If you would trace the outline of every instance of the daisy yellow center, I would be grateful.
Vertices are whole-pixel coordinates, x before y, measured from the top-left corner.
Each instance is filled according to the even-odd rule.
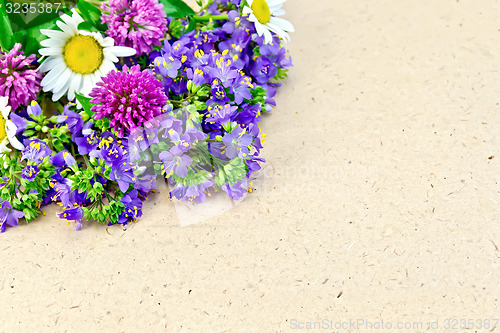
[[[265,24],[269,22],[271,18],[271,15],[269,7],[266,1],[264,0],[254,0],[251,6],[251,8],[258,21],[262,24]]]
[[[5,128],[6,122],[2,115],[0,113],[0,144],[7,136],[6,130]]]
[[[94,37],[85,35],[75,35],[67,41],[63,48],[63,57],[66,64],[72,71],[84,75],[94,73],[101,65],[104,59],[103,48],[100,44]]]

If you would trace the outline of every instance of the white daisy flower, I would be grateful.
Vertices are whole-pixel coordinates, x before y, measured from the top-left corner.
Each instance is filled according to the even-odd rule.
[[[18,150],[23,150],[24,146],[16,137],[17,127],[9,118],[11,108],[8,104],[8,97],[0,97],[0,109],[1,113],[0,118],[0,156],[12,150],[6,145],[10,144],[14,148]]]
[[[41,55],[49,57],[38,67],[41,72],[48,72],[41,83],[44,91],[53,91],[52,100],[56,101],[66,94],[71,102],[75,97],[75,92],[87,96],[99,80],[109,72],[115,69],[114,63],[121,57],[134,55],[136,51],[132,48],[120,46],[114,46],[114,40],[109,37],[104,38],[100,33],[78,30],[78,25],[85,20],[73,9],[72,16],[65,14],[61,16],[62,21],[57,21],[57,26],[63,31],[42,29],[40,31],[49,38],[40,42],[43,47],[39,51]]]
[[[243,7],[243,13],[249,15],[249,21],[254,23],[257,33],[260,36],[264,35],[265,43],[268,44],[272,42],[272,36],[271,32],[273,32],[283,39],[288,42],[290,38],[287,32],[294,32],[295,30],[293,25],[288,21],[282,18],[277,17],[285,14],[285,12],[282,8],[283,4],[286,0],[247,0],[248,6]]]

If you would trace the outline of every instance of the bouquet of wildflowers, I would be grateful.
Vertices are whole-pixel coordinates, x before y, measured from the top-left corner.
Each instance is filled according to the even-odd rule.
[[[199,0],[197,12],[181,0],[142,0],[42,1],[32,2],[0,0],[0,166],[0,231],[4,232],[7,226],[16,226],[22,217],[29,223],[43,213],[41,207],[54,202],[62,207],[60,218],[81,228],[83,220],[122,225],[139,219],[143,202],[155,188],[158,177],[164,177],[169,183],[171,199],[200,203],[219,190],[236,200],[249,190],[249,177],[265,162],[259,156],[264,140],[259,125],[263,113],[269,112],[275,104],[273,98],[292,63],[284,46],[294,26],[281,17],[283,0]]]

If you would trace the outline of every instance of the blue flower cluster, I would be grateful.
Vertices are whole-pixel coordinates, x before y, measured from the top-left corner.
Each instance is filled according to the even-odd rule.
[[[220,189],[225,191],[232,199],[240,199],[248,189],[249,178],[253,172],[260,170],[263,159],[259,157],[262,147],[263,137],[259,125],[263,112],[268,112],[276,104],[273,98],[281,81],[286,75],[287,68],[292,65],[291,59],[277,36],[269,43],[264,43],[264,37],[255,36],[255,27],[246,17],[233,10],[229,12],[227,21],[215,22],[209,31],[193,31],[183,35],[179,38],[166,41],[160,50],[151,54],[151,73],[157,76],[162,82],[169,101],[170,114],[175,115],[177,110],[184,108],[195,109],[201,118],[199,130],[205,134],[206,149],[210,163],[203,165],[203,146],[199,144],[193,151],[186,148],[191,146],[194,142],[179,140],[168,146],[168,150],[160,152],[159,156],[164,165],[165,176],[170,180],[174,188],[171,195],[179,199],[199,202],[205,199],[207,194]],[[218,5],[207,10],[217,15]],[[180,115],[178,127],[180,129],[183,119]],[[178,139],[181,134],[174,129]],[[190,115],[190,122],[197,118]]]

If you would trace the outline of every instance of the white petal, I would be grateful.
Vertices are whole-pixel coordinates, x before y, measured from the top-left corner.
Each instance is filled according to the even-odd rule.
[[[104,47],[103,42],[104,44],[104,39],[101,33],[95,32],[89,32],[89,36],[90,35],[96,39],[100,45]],[[113,42],[114,44],[114,41]]]
[[[62,47],[50,47],[46,48],[41,48],[39,51],[40,54],[46,56],[58,56],[62,55]]]
[[[67,89],[67,87],[64,89],[62,89],[58,91],[55,91],[53,92],[52,101],[56,102],[57,101],[66,93]]]
[[[1,111],[2,112],[2,116],[4,119],[8,119],[9,117],[9,115],[11,111],[11,106],[7,105],[8,106],[4,106]]]
[[[56,20],[56,25],[65,33],[69,35],[73,35],[75,32],[71,27],[63,22],[58,20],[57,22]]]
[[[114,46],[114,40],[111,38],[109,37],[104,38],[101,42],[101,45],[104,47],[109,47]]]
[[[79,23],[83,22],[84,20],[78,13],[74,7],[71,11],[72,11],[72,18]]]
[[[6,96],[0,96],[0,109],[3,110],[8,104],[8,97]]]
[[[105,59],[99,69],[102,75],[102,76],[106,76],[109,72],[117,68],[115,66],[110,60]]]
[[[61,15],[60,17],[66,24],[71,25],[76,25],[76,26],[82,22],[83,22],[83,20],[79,14],[75,11],[76,12],[73,12],[72,16],[70,16],[66,14]]]
[[[44,89],[44,91],[48,91],[52,90],[57,80],[64,71],[66,68],[66,66],[64,62],[60,62],[62,63],[57,63],[52,70],[51,69],[47,75],[42,79],[41,84]]]
[[[66,68],[63,72],[59,77],[57,82],[55,83],[53,88],[53,92],[56,93],[62,90],[66,92],[69,87],[70,82],[69,80],[73,71],[68,67],[66,67]]]
[[[52,47],[57,48],[61,47],[60,48],[64,47],[65,41],[64,39],[48,38],[50,39],[46,39],[40,42],[41,45],[45,47],[51,48]]]
[[[39,71],[43,73],[48,71],[55,67],[59,62],[63,62],[63,61],[62,57],[50,57],[41,63],[38,69]]]
[[[280,8],[276,8],[274,9],[270,9],[272,17],[273,16],[281,16],[286,14],[286,11]]]
[[[293,24],[286,20],[281,18],[275,17],[271,17],[270,22],[269,20],[268,24],[271,23],[272,25],[277,27],[285,31],[292,32],[296,31],[295,30]]]
[[[283,4],[283,3],[287,1],[285,0],[267,0],[266,2],[268,5],[270,7]]]
[[[264,42],[267,44],[271,43],[273,38],[272,39],[272,35],[271,33],[267,28],[266,26],[266,29],[264,31]]]
[[[50,38],[57,39],[66,40],[67,36],[64,32],[55,30],[41,29],[40,28],[40,32]]]
[[[79,93],[80,92],[79,90],[81,86],[82,82],[82,74],[77,73],[73,73],[75,74],[72,78],[69,86],[68,93],[68,98],[69,100],[73,100],[75,97],[75,93]]]
[[[0,154],[4,154],[4,153],[12,151],[7,147],[8,141],[9,143],[7,136],[0,144]],[[7,166],[6,168],[4,163],[4,167],[6,170]]]
[[[250,7],[245,6],[243,9],[243,13],[246,14],[248,14],[253,13],[253,12]]]
[[[253,13],[251,13],[248,18],[249,21],[255,23],[259,23],[260,25],[260,23],[257,18]]]
[[[118,62],[119,59],[116,56],[113,52],[108,51],[108,48],[104,48],[103,51],[105,59],[108,59],[113,62]]]
[[[258,22],[256,22],[255,25],[256,30],[258,35],[261,36],[265,33],[266,30],[268,30],[267,27],[263,25]]]
[[[120,46],[111,46],[113,47],[108,47],[107,49],[114,54],[119,57],[123,57],[132,56],[136,54],[136,50],[132,48],[128,47]]]
[[[93,75],[83,75],[82,86],[80,87],[80,91],[84,96],[88,96],[88,95],[91,91],[93,87],[93,83],[94,79],[93,80]]]
[[[15,149],[20,150],[24,149],[24,145],[21,143],[19,141],[16,137],[15,134],[17,130],[17,129],[16,125],[12,122],[13,121],[7,120],[5,126],[7,134],[8,139],[10,143]]]
[[[269,22],[267,25],[270,30],[274,32],[283,39],[287,42],[291,41],[289,36],[286,32],[279,28],[275,26]]]

